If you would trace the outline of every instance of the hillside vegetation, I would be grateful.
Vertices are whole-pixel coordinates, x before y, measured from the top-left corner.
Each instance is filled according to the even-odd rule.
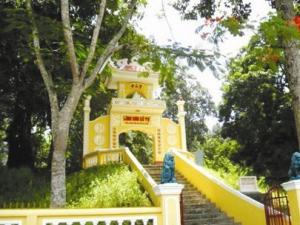
[[[138,183],[136,173],[130,171],[126,165],[120,164],[111,164],[92,168],[74,173],[67,177],[67,208],[93,208],[116,207],[135,207],[152,206],[147,194]],[[50,197],[50,182],[45,176],[33,174],[29,169],[23,168],[19,169],[0,169],[0,206],[7,208],[32,208],[49,207]]]

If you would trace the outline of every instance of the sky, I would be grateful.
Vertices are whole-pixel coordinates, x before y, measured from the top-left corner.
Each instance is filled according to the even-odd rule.
[[[195,32],[196,27],[203,24],[203,21],[183,21],[177,11],[170,6],[170,0],[149,0],[148,4],[144,10],[144,18],[138,23],[137,30],[145,36],[154,40],[158,45],[163,45],[171,44],[175,42],[178,42],[185,46],[192,46],[193,48],[206,49],[211,48],[211,44],[201,38],[200,35]],[[221,102],[222,96],[221,88],[223,80],[215,78],[209,70],[200,71],[195,67],[189,68],[189,73],[194,74],[196,78],[202,85],[207,88],[211,95],[213,100],[217,105]],[[244,36],[240,37],[234,37],[231,35],[226,35],[223,42],[220,45],[220,53],[227,56],[229,58],[236,56],[239,51],[239,49],[247,44],[254,31],[247,30]],[[252,10],[253,8],[250,18],[251,24],[256,24],[265,18],[271,10],[267,2],[263,0],[251,0]],[[207,126],[211,129],[217,122],[217,118],[211,117],[207,117],[206,122]]]

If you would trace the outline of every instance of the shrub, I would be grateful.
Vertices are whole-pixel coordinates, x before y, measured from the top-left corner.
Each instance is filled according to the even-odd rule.
[[[79,172],[71,176],[68,180],[67,188],[68,198],[68,207],[92,208],[93,207],[123,207],[146,206],[152,205],[146,193],[142,191],[140,186],[137,181],[137,177],[136,173],[130,171],[126,165],[120,165],[112,164],[110,165],[102,166],[89,169],[88,170]]]
[[[219,136],[213,136],[211,137],[207,137],[204,143],[199,147],[204,150],[204,155],[205,166],[207,170],[223,180],[227,184],[236,189],[239,189],[239,178],[242,176],[248,176],[253,175],[253,169],[249,167],[244,166],[234,163],[231,159],[233,154],[238,151],[239,147],[240,147],[236,140],[228,139],[224,139]],[[268,187],[266,184],[264,177],[259,177],[258,184],[260,191],[264,192]]]
[[[49,205],[50,199],[50,190],[49,181],[44,174],[34,174],[30,169],[25,167],[16,169],[10,169],[2,167],[0,170],[0,204],[15,207],[15,205],[34,206],[32,205],[41,206]]]
[[[67,177],[67,208],[90,208],[113,207],[131,207],[152,206],[147,194],[141,188],[137,180],[137,174],[130,171],[126,165],[120,164],[112,164],[108,165],[96,167],[74,173]],[[33,174],[29,168],[11,169],[2,168],[0,171],[0,207],[9,208],[42,208],[49,207],[50,199],[50,182],[45,176]]]

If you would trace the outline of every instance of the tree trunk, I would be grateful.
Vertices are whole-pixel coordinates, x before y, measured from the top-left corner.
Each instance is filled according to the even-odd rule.
[[[289,87],[292,94],[292,100],[296,129],[297,133],[298,146],[300,142],[300,50],[299,46],[300,44],[298,40],[285,40],[283,44],[284,50],[287,66]],[[276,0],[275,4],[278,15],[282,16],[283,19],[287,21],[293,21],[295,14],[293,0]]]
[[[65,157],[67,147],[69,128],[69,123],[68,125],[62,116],[57,122],[57,129],[52,129],[53,137],[53,145],[54,149],[53,154],[51,166],[51,208],[60,208],[65,206],[66,200],[66,196],[65,177],[66,179],[65,170],[65,166],[66,162]]]
[[[298,145],[299,147],[300,139],[300,76],[300,51],[298,48],[299,43],[297,43],[290,47],[286,48],[285,51],[286,57],[289,76],[289,87],[292,94],[292,101],[294,116],[296,127],[297,133]]]
[[[53,144],[53,154],[51,166],[51,208],[61,208],[65,206],[66,202],[66,174],[65,170],[66,160],[65,156],[67,148],[68,142],[70,124],[79,101],[81,95],[83,91],[80,85],[73,85],[73,86],[68,99],[64,105],[64,106],[58,113],[55,109],[57,107],[51,107],[52,130]]]

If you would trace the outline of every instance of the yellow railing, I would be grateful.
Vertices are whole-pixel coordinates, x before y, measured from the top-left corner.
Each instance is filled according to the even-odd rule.
[[[155,206],[160,206],[160,197],[157,196],[154,191],[155,186],[157,186],[157,184],[144,168],[136,158],[131,152],[128,148],[125,148],[123,158],[124,156],[124,162],[129,165],[130,165],[131,169],[135,171],[137,173],[139,181],[145,189],[149,194],[151,199]]]
[[[109,163],[118,162],[123,162],[123,159],[124,149],[112,149],[108,150],[100,150],[89,153],[84,156],[83,161],[83,168],[87,168],[99,165],[104,165]]]
[[[175,160],[175,164],[176,170],[189,180],[195,187],[209,199],[218,207],[228,215],[234,218],[235,222],[239,222],[243,225],[266,225],[264,210],[264,206],[260,203],[250,198],[235,190],[205,171],[190,160],[188,159],[179,152],[173,151],[174,156]]]
[[[173,149],[171,150],[172,152],[175,151],[181,153],[181,155],[184,155],[185,157],[193,162],[195,162],[195,155],[192,153],[188,151],[185,151],[177,149]]]
[[[96,209],[47,209],[5,210],[0,210],[0,225],[49,225],[68,224],[72,225],[73,223],[78,224],[84,224],[89,223],[93,225],[96,225],[100,222],[104,222],[105,225],[110,225],[110,221],[116,221],[117,224],[120,225],[125,221],[129,221],[131,224],[135,224],[136,221],[141,221],[145,225],[150,221],[155,225],[162,225],[162,215],[161,208],[157,207],[143,208],[118,208]]]

